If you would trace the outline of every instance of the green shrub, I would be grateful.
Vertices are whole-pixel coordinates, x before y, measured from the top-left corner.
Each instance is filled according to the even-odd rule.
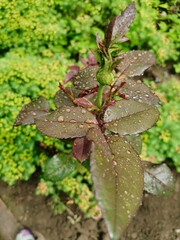
[[[16,180],[23,179],[27,180],[35,170],[37,166],[41,164],[47,157],[44,152],[38,153],[37,142],[43,142],[47,145],[52,146],[55,144],[59,149],[63,149],[63,144],[58,141],[53,141],[49,138],[45,138],[34,129],[34,127],[17,128],[13,128],[13,122],[23,104],[29,102],[30,99],[35,98],[39,95],[49,96],[50,98],[57,91],[58,87],[57,88],[58,83],[62,78],[64,72],[64,68],[59,61],[55,59],[53,60],[27,56],[20,57],[9,53],[5,58],[0,59],[0,70],[1,68],[0,77],[1,88],[0,103],[1,108],[0,117],[0,150],[1,154],[0,169],[0,178],[12,185]]]
[[[154,85],[157,95],[159,91],[159,96],[162,102],[162,105],[160,109],[160,119],[157,124],[157,126],[153,129],[151,129],[143,135],[145,146],[144,144],[143,158],[153,162],[162,162],[166,160],[170,160],[176,168],[179,173],[180,171],[180,130],[180,94],[179,96],[180,90],[180,83],[178,79],[173,79],[169,81],[161,84]]]

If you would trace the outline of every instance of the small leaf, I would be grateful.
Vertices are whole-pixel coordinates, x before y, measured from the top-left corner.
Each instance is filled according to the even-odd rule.
[[[140,133],[145,131],[153,126],[157,121],[159,117],[159,112],[156,107],[144,103],[140,103],[133,100],[119,100],[121,101],[116,101],[114,105],[108,107],[105,112],[104,117],[104,122],[107,124],[103,125],[109,130],[115,133],[119,133],[121,135],[130,135]]]
[[[55,155],[46,162],[44,166],[44,175],[45,179],[53,181],[58,181],[62,180],[70,174],[76,169],[76,164],[75,160],[72,160],[72,156],[69,156],[65,154],[58,154],[56,155]]]
[[[141,202],[143,189],[143,173],[141,165],[141,161],[138,155],[131,146],[124,138],[117,135],[108,135],[106,140],[102,133],[98,129],[93,128],[88,131],[87,137],[94,142],[93,150],[91,156],[91,171],[96,197],[100,206],[102,210],[103,216],[107,225],[110,237],[114,240],[119,240],[120,237],[124,230],[128,225],[131,219],[135,213]]]
[[[137,134],[138,135],[130,135],[132,136],[127,135],[124,137],[127,141],[128,139],[128,141],[134,149],[134,151],[135,149],[137,153],[140,154],[142,149],[142,143],[141,136]]]
[[[81,98],[76,98],[74,101],[74,103],[81,107],[88,108],[93,106],[92,102],[87,99],[88,98],[83,97]]]
[[[57,91],[54,99],[54,102],[57,108],[61,107],[65,105],[66,106],[74,106],[73,102],[72,102],[65,92],[60,89],[61,90]]]
[[[144,190],[152,194],[157,195],[168,195],[173,193],[174,189],[174,180],[173,175],[169,168],[168,168],[166,164],[154,165],[144,161]]]
[[[98,82],[96,80],[96,73],[99,67],[97,66],[90,66],[83,69],[76,75],[71,79],[75,88],[82,90],[86,90],[94,88],[98,85]]]
[[[117,83],[119,86],[123,84],[121,83],[126,83],[119,89],[119,93],[125,95],[126,99],[132,99],[139,102],[146,103],[151,105],[158,106],[160,105],[160,101],[158,97],[152,92],[148,86],[143,83],[142,82],[129,79],[125,80],[122,80],[117,82]]]
[[[78,160],[82,162],[86,160],[90,154],[92,146],[92,142],[86,139],[86,137],[81,137],[83,138],[77,138],[74,140],[73,149],[73,156],[78,159]]]
[[[70,70],[66,75],[64,81],[66,83],[70,81],[74,75],[75,75],[80,71],[80,67],[75,65],[69,67],[70,69]]]
[[[23,125],[34,124],[35,117],[36,118],[37,118],[47,114],[49,111],[49,104],[47,100],[43,97],[42,96],[34,100],[29,103],[24,105],[17,117],[15,121],[14,126]]]
[[[122,59],[120,63],[116,68],[122,75],[125,75],[131,77],[142,75],[144,71],[154,64],[155,64],[155,58],[153,54],[147,51],[142,51],[136,50],[138,51],[131,51],[123,54],[116,58],[116,61],[118,58]]]
[[[111,20],[106,30],[105,35],[105,44],[107,49],[110,46],[111,42],[115,43],[122,42],[124,39],[124,34],[127,33],[128,29],[130,25],[134,19],[135,15],[135,3],[133,2],[124,10],[120,16],[117,16]]]
[[[97,125],[98,123],[96,119],[95,115],[94,115],[84,108],[80,107],[70,107],[64,106],[62,107],[57,109],[46,116],[36,120],[35,122],[38,129],[40,131],[45,135],[55,138],[70,138],[81,137],[85,136],[88,129]]]

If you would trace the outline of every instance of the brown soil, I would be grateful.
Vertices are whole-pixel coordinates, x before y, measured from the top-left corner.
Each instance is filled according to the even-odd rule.
[[[11,211],[15,217],[22,225],[30,227],[33,231],[37,231],[44,235],[47,240],[107,240],[109,239],[105,225],[102,219],[98,221],[91,219],[84,219],[78,209],[74,207],[72,210],[74,215],[66,213],[55,217],[48,205],[49,199],[41,196],[35,196],[36,180],[32,179],[27,182],[21,182],[12,187],[7,186],[4,182],[0,182],[0,196],[1,198]],[[146,194],[144,196],[143,204],[140,208],[136,216],[131,223],[121,240],[180,240],[180,175],[176,177],[176,189],[174,195],[170,197],[158,197]],[[8,222],[7,225],[11,226]]]

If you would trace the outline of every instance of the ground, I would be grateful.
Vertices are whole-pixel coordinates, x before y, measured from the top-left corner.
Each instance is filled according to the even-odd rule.
[[[102,219],[98,221],[91,219],[84,219],[78,209],[74,206],[72,209],[74,216],[68,213],[60,215],[54,216],[52,211],[49,206],[49,199],[41,196],[35,196],[35,190],[37,183],[36,179],[34,176],[27,182],[20,182],[14,186],[11,187],[0,181],[0,194],[1,198],[8,208],[13,214],[16,220],[20,222],[22,225],[30,227],[34,231],[38,231],[43,235],[45,240],[109,240],[105,225]],[[175,193],[169,197],[158,197],[146,194],[145,192],[143,202],[136,216],[132,221],[121,240],[180,240],[180,175],[175,174],[176,180],[176,186]],[[11,223],[6,219],[5,226],[11,226]],[[78,219],[80,220],[73,224],[73,219]],[[0,233],[0,240],[9,240],[3,238],[1,239],[1,231]],[[37,240],[41,240],[40,236]]]

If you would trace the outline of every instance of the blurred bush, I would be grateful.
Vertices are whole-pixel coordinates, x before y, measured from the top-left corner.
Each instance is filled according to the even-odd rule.
[[[169,80],[171,81],[158,84],[151,84],[155,90],[157,95],[160,97],[162,104],[160,108],[160,119],[155,127],[151,129],[143,135],[144,143],[142,157],[143,155],[143,159],[148,160],[152,162],[162,162],[169,159],[170,164],[175,166],[178,172],[180,172],[180,113],[180,81],[176,79]]]

